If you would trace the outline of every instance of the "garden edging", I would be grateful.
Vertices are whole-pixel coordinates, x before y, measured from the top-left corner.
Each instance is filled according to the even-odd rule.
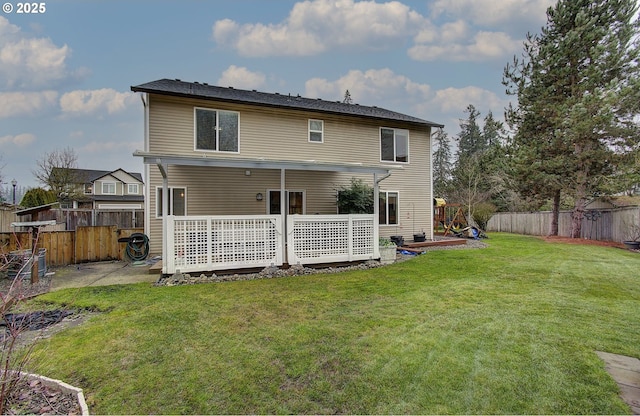
[[[38,380],[44,385],[48,387],[58,389],[65,393],[71,394],[75,396],[81,409],[81,414],[84,416],[89,416],[89,410],[84,397],[83,390],[79,388],[70,385],[60,380],[53,379],[43,376],[35,374],[23,372],[20,372],[20,375],[30,380]]]

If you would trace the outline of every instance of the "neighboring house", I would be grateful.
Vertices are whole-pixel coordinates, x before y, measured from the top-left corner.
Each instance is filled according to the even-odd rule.
[[[109,171],[82,169],[65,169],[69,171],[68,177],[73,178],[72,191],[67,195],[60,195],[62,208],[114,210],[144,209],[144,182],[140,173],[130,173],[120,169]]]
[[[146,185],[145,232],[150,238],[151,254],[163,253],[163,273],[190,272],[287,264],[323,263],[379,258],[378,236],[404,235],[406,239],[416,232],[424,232],[432,240],[431,129],[443,125],[380,108],[288,95],[248,91],[177,80],[163,79],[132,87],[132,91],[142,93],[145,110],[145,149],[133,153],[144,160]],[[348,186],[352,177],[361,178],[380,196],[372,215],[337,215],[336,194],[340,186]]]

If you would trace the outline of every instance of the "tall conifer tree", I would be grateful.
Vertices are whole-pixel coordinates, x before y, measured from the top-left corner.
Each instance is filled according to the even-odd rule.
[[[608,179],[625,161],[628,154],[638,146],[638,127],[634,118],[638,113],[639,89],[638,20],[632,21],[637,7],[634,0],[559,0],[557,4],[547,10],[547,23],[540,34],[527,36],[522,59],[517,59],[505,68],[503,81],[509,92],[518,96],[518,106],[507,109],[507,120],[517,131],[514,139],[522,189],[527,189],[530,195],[541,198],[552,198],[559,203],[561,191],[568,193],[575,201],[572,218],[572,237],[579,237],[584,210],[589,198],[607,189]]]

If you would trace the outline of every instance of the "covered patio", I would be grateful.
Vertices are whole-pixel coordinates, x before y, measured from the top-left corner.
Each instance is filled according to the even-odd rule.
[[[137,151],[134,156],[142,157],[145,165],[156,165],[162,177],[162,242],[163,274],[172,274],[178,272],[203,272],[207,271],[301,264],[325,263],[376,259],[380,257],[378,248],[379,226],[379,206],[374,204],[374,214],[340,215],[313,215],[291,214],[284,208],[279,215],[192,215],[179,216],[169,215],[169,185],[172,166],[187,166],[227,168],[276,170],[280,172],[280,207],[286,207],[286,187],[287,171],[335,172],[372,175],[374,195],[378,195],[380,182],[389,177],[394,169],[403,169],[398,166],[369,166],[358,163],[328,163],[311,160],[305,161],[293,161],[258,158],[220,157],[205,155],[199,157],[168,155]]]

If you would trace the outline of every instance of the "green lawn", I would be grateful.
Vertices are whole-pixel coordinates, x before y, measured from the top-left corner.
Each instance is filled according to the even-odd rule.
[[[640,255],[622,249],[548,243],[532,237],[492,234],[487,248],[430,252],[409,261],[366,271],[266,280],[176,287],[151,287],[147,284],[64,290],[39,297],[43,301],[107,311],[83,325],[38,343],[37,364],[33,371],[83,387],[92,414],[259,414],[270,413],[319,414],[338,413],[361,414],[616,414],[630,412],[618,396],[618,389],[594,351],[599,350],[640,357]]]

